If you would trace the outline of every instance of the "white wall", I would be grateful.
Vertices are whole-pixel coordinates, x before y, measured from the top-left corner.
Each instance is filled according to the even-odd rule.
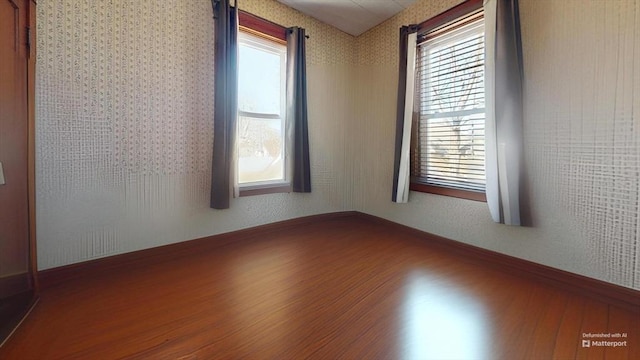
[[[47,0],[38,2],[37,84],[36,88],[38,265],[41,270],[100,257],[192,239],[300,216],[351,209],[348,193],[351,188],[351,178],[344,149],[347,143],[345,125],[350,119],[353,80],[350,70],[353,61],[355,38],[273,1],[242,1],[243,8],[287,26],[298,25],[305,27],[312,37],[308,42],[308,73],[309,117],[313,194],[278,194],[241,198],[233,201],[230,210],[212,210],[208,206],[211,167],[213,103],[213,20],[210,0],[185,1],[179,0],[140,1],[134,0]]]
[[[404,24],[418,23],[460,2],[422,0],[392,19],[357,38],[357,83],[362,94],[357,105],[357,116],[352,129],[356,143],[351,145],[359,165],[354,176],[358,191],[354,195],[356,209],[448,238],[640,290],[639,195],[640,149],[638,145],[640,125],[636,112],[640,104],[640,0],[585,1],[520,0],[525,69],[525,129],[526,157],[533,227],[512,227],[494,224],[484,203],[413,192],[407,205],[391,203],[397,71],[398,27]]]

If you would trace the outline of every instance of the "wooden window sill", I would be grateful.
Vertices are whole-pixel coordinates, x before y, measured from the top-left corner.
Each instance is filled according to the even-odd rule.
[[[290,184],[274,184],[272,185],[267,185],[252,187],[240,188],[239,195],[240,197],[260,195],[278,193],[288,193],[292,191]]]
[[[453,197],[476,201],[486,202],[486,194],[483,192],[479,192],[456,189],[449,188],[430,185],[419,183],[412,182],[410,185],[410,190],[420,192],[429,193]]]

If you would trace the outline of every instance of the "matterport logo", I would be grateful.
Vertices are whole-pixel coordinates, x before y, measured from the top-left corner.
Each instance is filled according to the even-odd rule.
[[[582,348],[599,347],[627,347],[627,333],[582,333]]]

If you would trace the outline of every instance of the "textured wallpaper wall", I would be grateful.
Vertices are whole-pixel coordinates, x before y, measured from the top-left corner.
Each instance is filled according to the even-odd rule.
[[[581,244],[587,255],[583,261],[592,264],[602,279],[640,289],[640,120],[638,113],[640,102],[640,0],[590,1],[587,6],[581,1],[573,0],[559,3],[548,1],[543,5],[528,1],[523,10],[527,16],[523,23],[527,42],[524,48],[528,79],[526,105],[529,161],[531,173],[536,185],[535,190],[545,202],[537,201],[535,208],[539,214],[547,207],[553,206],[566,213],[580,234]]]
[[[417,23],[460,2],[423,0],[381,25],[357,38],[357,80],[360,92],[353,133],[360,129],[362,135],[349,145],[359,161],[354,172],[357,191],[353,195],[356,209],[459,241],[640,290],[640,217],[639,204],[640,172],[639,121],[636,113],[640,103],[640,0],[588,1],[520,0],[525,69],[525,128],[527,172],[530,183],[529,193],[534,226],[529,228],[510,227],[492,223],[485,203],[412,192],[409,204],[394,204],[390,202],[392,178],[395,106],[397,79],[398,28],[403,24]],[[376,47],[369,46],[375,39]]]
[[[37,212],[39,268],[43,269],[109,255],[181,241],[309,214],[355,209],[470,244],[640,290],[639,127],[636,111],[640,106],[640,0],[585,1],[520,0],[525,61],[525,144],[533,227],[511,227],[494,224],[484,203],[412,192],[409,204],[392,204],[390,199],[397,83],[398,29],[403,24],[418,23],[457,4],[459,0],[423,0],[356,39],[272,0],[242,0],[242,8],[286,26],[299,25],[308,29],[309,111],[313,193],[269,195],[237,199],[230,210],[215,211],[208,208],[213,106],[213,39],[210,0],[146,0],[44,0],[38,4],[37,123]]]
[[[344,150],[346,142],[344,125],[351,116],[352,81],[350,68],[354,58],[354,38],[271,0],[242,1],[246,9],[284,25],[299,25],[307,28],[311,38],[308,42],[309,112],[313,194],[277,194],[236,199],[230,210],[218,211],[208,208],[212,148],[213,90],[213,21],[210,0],[46,0],[37,2],[38,44],[36,100],[37,146],[37,219],[39,268],[44,269],[91,259],[210,235],[299,216],[349,209],[351,182]]]

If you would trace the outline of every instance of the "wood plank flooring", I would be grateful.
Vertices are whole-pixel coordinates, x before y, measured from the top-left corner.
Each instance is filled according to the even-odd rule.
[[[638,314],[591,298],[473,261],[434,246],[412,235],[397,232],[391,227],[359,217],[343,217],[257,234],[241,236],[231,242],[203,243],[187,251],[124,262],[107,270],[89,267],[69,281],[43,290],[40,302],[25,322],[0,350],[0,359],[407,359],[640,359],[640,334]],[[624,347],[582,347],[583,333],[626,333]]]

